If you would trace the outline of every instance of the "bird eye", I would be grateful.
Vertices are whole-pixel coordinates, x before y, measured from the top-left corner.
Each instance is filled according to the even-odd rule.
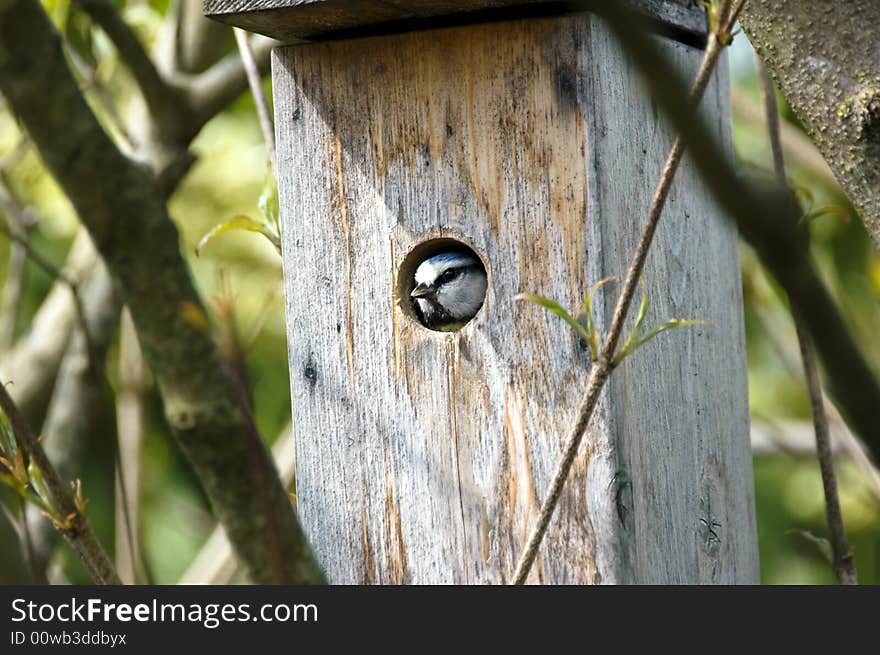
[[[459,275],[460,271],[457,269],[447,269],[440,277],[440,281],[444,283],[450,281],[454,279]]]

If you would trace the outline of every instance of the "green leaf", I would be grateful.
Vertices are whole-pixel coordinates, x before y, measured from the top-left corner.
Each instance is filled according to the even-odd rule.
[[[263,223],[245,215],[237,215],[231,219],[216,226],[204,235],[195,249],[196,256],[199,256],[202,250],[212,239],[221,234],[232,231],[248,231],[258,233],[263,235],[270,240],[280,255],[281,251],[280,238],[274,233]]]
[[[640,337],[637,342],[636,347],[639,347],[663,332],[668,330],[700,325],[710,325],[708,321],[689,319],[671,319],[660,325],[656,326]]]
[[[829,540],[815,535],[807,530],[793,528],[786,531],[786,534],[791,534],[796,535],[815,546],[817,550],[829,563],[833,563],[833,551]]]
[[[595,324],[595,319],[593,313],[593,299],[600,288],[609,282],[616,281],[616,276],[607,276],[594,284],[590,289],[584,300],[584,305],[587,322],[587,331],[590,336],[588,343],[593,361],[598,360],[599,338],[599,332]]]
[[[613,360],[614,365],[618,365],[626,357],[634,352],[640,347],[663,332],[674,329],[699,325],[711,325],[707,321],[687,319],[670,319],[662,324],[654,327],[642,335],[638,335],[634,330],[627,342],[620,350]]]
[[[641,327],[646,317],[650,302],[643,281],[642,284],[642,293],[641,300],[636,320],[627,338],[613,359],[613,364],[616,365],[637,348]]]
[[[272,171],[271,165],[268,165],[268,171],[262,192],[258,201],[258,207],[267,225],[271,226],[275,234],[280,236],[280,214],[276,179]]]
[[[844,222],[849,223],[851,219],[851,217],[844,207],[837,205],[827,205],[810,211],[805,215],[803,220],[808,222],[826,215],[835,216],[843,220]]]
[[[562,319],[571,326],[586,343],[590,344],[591,338],[585,327],[571,316],[560,304],[553,300],[536,294],[523,293],[515,297],[515,300],[523,300],[537,304],[547,309]]]

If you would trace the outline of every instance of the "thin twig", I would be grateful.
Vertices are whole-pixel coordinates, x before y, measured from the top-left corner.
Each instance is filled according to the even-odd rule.
[[[683,137],[677,136],[669,153],[651,203],[647,219],[617,302],[610,327],[597,361],[593,365],[587,387],[587,393],[576,422],[553,476],[549,490],[540,510],[537,523],[530,534],[516,568],[512,584],[524,584],[528,575],[555,509],[604,385],[614,368],[613,359],[633,297],[673,180],[685,149]],[[689,94],[689,102],[693,108],[698,105],[728,39],[733,23],[727,11],[730,3],[726,1],[721,8],[723,12],[716,31],[710,32],[703,58]],[[592,455],[592,446],[589,447],[588,456]]]
[[[880,473],[865,452],[865,446],[849,429],[839,412],[823,389],[822,394],[822,402],[832,435],[851,459],[862,469],[869,491],[876,501],[880,502]],[[763,306],[763,301],[751,303],[751,310],[761,327],[766,338],[786,369],[795,379],[803,380],[804,373],[799,354],[781,334],[789,327],[781,324]],[[752,293],[761,294],[753,281]],[[760,265],[755,261],[755,267]]]
[[[816,366],[815,353],[811,338],[798,311],[793,306],[792,315],[797,335],[807,388],[810,398],[817,450],[825,498],[826,514],[829,527],[834,572],[840,584],[857,584],[857,577],[853,559],[848,545],[837,488],[831,450],[829,425],[824,408],[821,384]],[[756,58],[767,121],[767,127],[776,176],[783,185],[787,185],[774,87],[766,68],[760,60]]]
[[[175,18],[177,29],[175,41],[177,53],[177,70],[187,73],[196,74],[208,68],[227,52],[231,41],[227,26],[206,17],[202,8],[202,0],[178,0]]]
[[[76,506],[69,487],[65,485],[45,454],[39,441],[34,435],[12,399],[9,395],[4,384],[0,383],[0,408],[7,417],[17,445],[26,456],[40,471],[50,497],[47,501],[64,521],[64,525],[56,526],[82,561],[94,581],[98,584],[122,584],[110,560],[89,526],[87,519]]]
[[[90,333],[84,305],[80,296],[77,282],[56,266],[44,256],[33,248],[27,238],[19,234],[6,222],[0,222],[0,232],[12,242],[20,245],[29,259],[51,277],[63,283],[70,290],[74,304],[84,336],[88,345],[88,351],[91,358],[95,352],[94,341]],[[0,192],[0,206],[9,213],[13,211],[21,211],[9,197]]]
[[[101,27],[116,48],[120,58],[125,64],[136,80],[155,120],[163,120],[168,109],[174,109],[178,104],[177,99],[178,91],[165,80],[155,65],[135,32],[125,21],[116,6],[108,0],[76,0],[76,4],[91,17],[94,22]]]
[[[723,209],[719,217],[735,222],[742,237],[751,243],[765,267],[786,291],[792,304],[797,306],[810,332],[826,377],[826,388],[839,407],[849,426],[862,440],[876,461],[880,461],[880,424],[877,420],[877,409],[880,405],[880,385],[856,342],[838,307],[819,276],[808,249],[793,246],[796,225],[803,216],[790,189],[781,186],[774,180],[743,175],[731,162],[726,147],[719,143],[706,121],[695,119],[673,65],[649,46],[644,36],[633,30],[619,17],[608,24],[643,75],[659,108],[677,130],[687,137],[695,172]],[[614,2],[597,5],[609,16],[614,9]]]
[[[7,275],[3,290],[2,307],[0,307],[0,353],[10,349],[14,342],[16,326],[26,281],[26,269],[27,255],[26,248],[17,241],[12,241],[8,260]],[[5,183],[5,170],[0,166],[0,211],[6,213],[7,223],[10,230],[15,232],[22,241],[28,242],[30,232],[35,222],[32,216],[26,211],[18,211],[17,204],[3,200],[9,193]]]
[[[849,548],[840,504],[831,450],[829,428],[822,401],[821,388],[812,341],[797,312],[793,310],[792,314],[797,332],[807,385],[810,397],[819,463],[825,498],[826,515],[829,527],[834,572],[840,584],[853,585],[858,583],[854,561]]]
[[[248,37],[248,33],[239,28],[232,28],[247,77],[249,86],[254,99],[267,150],[268,156],[273,172],[276,170],[276,155],[274,126],[267,99],[263,90],[261,77]]]
[[[816,178],[824,184],[833,188],[840,188],[833,173],[811,140],[802,131],[785,122],[780,124],[781,139],[784,153],[794,161],[800,169],[804,170],[812,177]],[[765,121],[764,112],[757,105],[750,96],[734,87],[731,91],[731,106],[736,121],[755,130],[764,129]]]
[[[756,66],[761,87],[766,125],[775,174],[781,183],[787,184],[779,118],[776,103],[775,93],[773,83],[765,66],[756,56]]]

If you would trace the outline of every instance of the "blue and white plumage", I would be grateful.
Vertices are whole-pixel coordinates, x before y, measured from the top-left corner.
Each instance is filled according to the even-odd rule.
[[[414,276],[416,285],[411,294],[419,318],[426,327],[436,330],[445,331],[457,330],[474,316],[483,304],[487,286],[487,276],[482,264],[476,257],[470,254],[458,252],[445,252],[433,256],[422,262],[417,268]]]

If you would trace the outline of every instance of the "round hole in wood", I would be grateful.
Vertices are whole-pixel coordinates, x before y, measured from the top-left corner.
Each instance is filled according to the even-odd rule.
[[[404,314],[430,330],[445,332],[453,332],[462,328],[478,314],[484,303],[487,286],[487,270],[483,258],[471,247],[458,239],[448,238],[435,238],[419,243],[406,255],[398,271],[396,290],[397,302]]]

